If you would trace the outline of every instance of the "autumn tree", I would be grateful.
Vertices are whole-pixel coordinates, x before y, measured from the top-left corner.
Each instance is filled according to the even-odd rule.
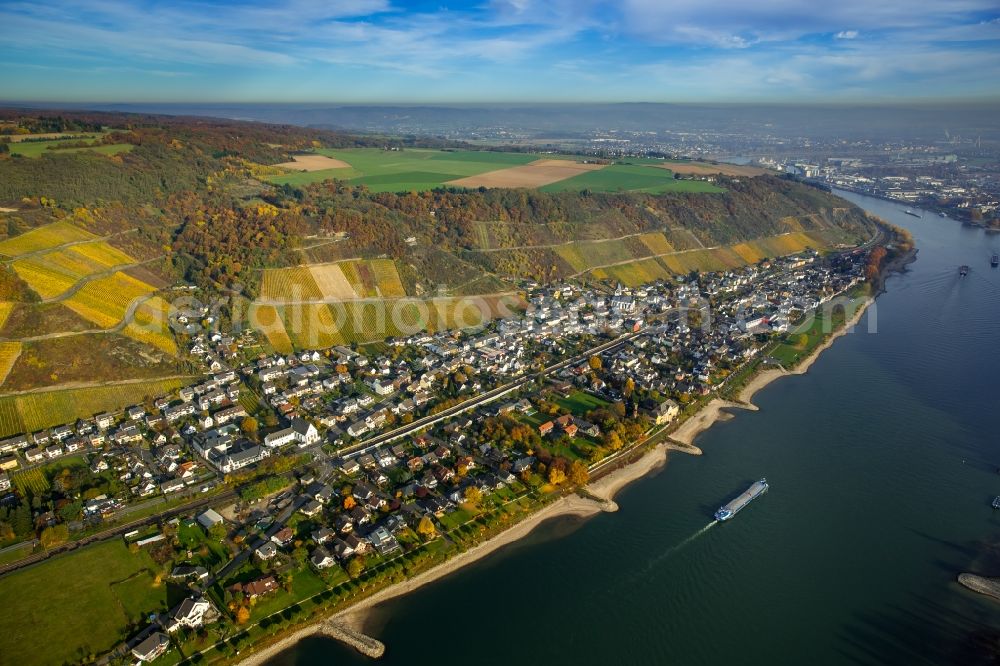
[[[241,421],[241,431],[249,437],[254,437],[258,431],[258,422],[254,417],[248,416]]]
[[[878,278],[881,268],[882,263],[886,256],[886,251],[884,247],[880,246],[874,249],[870,254],[866,268],[866,278],[870,281],[874,281]]]
[[[358,504],[353,496],[353,495],[347,495],[343,501],[343,505],[344,509],[349,510],[354,508]]]
[[[348,575],[353,579],[358,578],[364,570],[365,566],[365,562],[363,557],[358,555],[353,557],[352,559],[348,561],[346,568]]]
[[[567,479],[567,471],[569,467],[568,461],[564,458],[560,457],[555,457],[549,464],[547,475],[548,482],[556,486],[562,483]]]
[[[589,471],[586,464],[579,460],[575,460],[570,466],[568,473],[568,479],[571,484],[577,486],[583,486],[587,484],[589,480]]]
[[[436,533],[436,528],[433,521],[428,515],[424,515],[420,520],[417,527],[417,532],[421,535],[428,538],[433,537]]]
[[[244,624],[248,622],[250,618],[250,609],[245,605],[241,605],[238,609],[236,615],[236,621],[240,624]]]
[[[42,547],[48,549],[66,542],[70,536],[67,524],[60,524],[54,526],[45,528],[41,533],[39,539]]]
[[[589,367],[593,370],[597,371],[602,369],[602,360],[599,356],[595,355],[590,357],[589,362]]]
[[[466,503],[473,504],[478,504],[482,498],[482,494],[479,488],[473,486],[469,486],[464,489],[463,496]]]

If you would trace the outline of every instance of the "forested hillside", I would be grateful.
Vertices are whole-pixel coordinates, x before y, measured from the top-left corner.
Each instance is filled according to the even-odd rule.
[[[344,158],[363,153],[369,164],[393,163],[410,170],[391,177],[420,181],[419,168],[456,169],[481,155],[462,145],[435,140],[362,136],[306,128],[221,120],[140,115],[0,110],[0,324],[0,341],[17,346],[4,388],[176,373],[184,370],[184,336],[167,327],[172,288],[198,287],[201,300],[238,292],[281,317],[296,298],[336,300],[446,297],[513,292],[519,278],[605,280],[635,284],[697,270],[719,270],[781,254],[856,244],[872,236],[872,224],[859,209],[825,192],[772,175],[752,177],[713,176],[710,183],[690,183],[655,167],[627,167],[643,177],[676,178],[680,186],[669,192],[459,188],[434,185],[420,191],[378,192],[346,180],[357,168],[323,156],[324,149]],[[288,174],[304,155],[325,168],[296,185],[271,183],[276,174]],[[562,162],[545,159],[542,169],[571,165],[592,170],[605,168],[577,157],[561,156]],[[338,339],[362,341],[377,333],[355,330]],[[154,330],[135,323],[163,317],[163,326]]]

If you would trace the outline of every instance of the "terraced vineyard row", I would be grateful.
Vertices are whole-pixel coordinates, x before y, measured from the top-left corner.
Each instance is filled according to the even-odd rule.
[[[293,352],[293,346],[284,326],[278,309],[270,305],[255,304],[248,313],[251,326],[263,334],[272,348],[279,353],[286,354]]]
[[[380,295],[387,298],[404,297],[406,293],[399,276],[395,262],[389,259],[378,259],[370,261]]]
[[[49,489],[50,484],[46,476],[41,468],[36,467],[31,469],[18,471],[13,474],[11,480],[18,489],[22,497],[39,496]]]
[[[276,269],[263,270],[260,292],[261,299],[268,301],[297,302],[307,300],[351,300],[357,298],[398,298],[406,295],[395,262],[391,259],[353,260]]]
[[[70,274],[56,266],[50,264],[39,258],[33,258],[14,262],[13,267],[18,276],[23,280],[37,293],[44,299],[53,298],[67,292],[82,276]]]
[[[0,254],[13,257],[56,247],[68,243],[87,240],[97,238],[94,234],[66,221],[60,221],[39,227],[17,236],[0,242]]]
[[[156,290],[152,286],[122,272],[117,272],[109,276],[89,282],[64,302],[65,305],[84,318],[104,328],[110,328],[122,321],[129,307],[135,299],[145,296]]]
[[[131,320],[122,331],[127,336],[155,347],[171,355],[176,356],[178,351],[175,339],[169,325],[169,317],[171,309],[171,305],[161,297],[155,296],[144,301],[137,307]]]
[[[268,300],[291,300],[314,299],[322,298],[323,295],[316,283],[308,267],[300,266],[296,267],[264,270],[260,292],[262,298]]]
[[[277,352],[288,353],[294,349],[324,348],[340,344],[365,343],[427,330],[434,331],[452,328],[474,327],[482,324],[484,320],[509,311],[509,305],[501,302],[498,297],[471,299],[448,298],[428,300],[409,300],[411,299],[323,304],[297,304],[281,307],[256,304],[251,312],[251,325],[262,333]],[[513,307],[523,307],[523,303],[514,303]]]
[[[654,281],[658,279],[667,279],[672,275],[672,271],[659,258],[649,258],[629,263],[601,269],[597,269],[591,274],[600,279],[606,279],[621,283],[627,286],[636,286]]]
[[[5,381],[13,366],[22,351],[22,346],[20,342],[0,342],[0,386]]]

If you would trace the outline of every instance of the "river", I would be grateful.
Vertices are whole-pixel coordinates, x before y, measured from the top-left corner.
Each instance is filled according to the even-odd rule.
[[[389,646],[383,664],[594,664],[987,664],[1000,635],[1000,605],[963,590],[954,580],[960,570],[1000,575],[1000,517],[989,504],[1000,491],[1000,269],[990,269],[989,254],[1000,249],[1000,237],[926,212],[920,219],[904,214],[902,205],[842,192],[842,196],[913,233],[920,255],[905,273],[889,278],[885,292],[851,335],[840,338],[805,374],[777,380],[754,397],[761,411],[742,411],[698,437],[703,457],[673,454],[664,469],[629,486],[616,498],[621,511],[584,520],[559,519],[543,525],[524,540],[446,578],[380,607],[369,630]],[[330,640],[310,639],[272,661],[272,666],[354,664],[367,660]],[[764,475],[772,489],[729,522],[710,526],[714,509]],[[960,263],[973,267],[968,278],[957,275]],[[877,317],[877,333],[868,333],[869,319]]]

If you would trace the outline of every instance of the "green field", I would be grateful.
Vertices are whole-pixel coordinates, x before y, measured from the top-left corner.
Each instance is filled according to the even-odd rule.
[[[81,139],[52,139],[54,140],[10,143],[10,154],[30,158],[37,158],[43,155],[57,155],[67,153],[86,151],[109,155],[117,154],[130,151],[134,146],[130,144],[104,144],[92,145],[87,147],[55,148],[57,146],[62,146],[79,143]]]
[[[657,167],[636,165],[615,164],[599,170],[585,172],[571,178],[544,186],[540,190],[544,192],[578,191],[587,190],[606,192],[631,191],[655,194],[665,192],[721,192],[725,190],[707,182],[698,180],[675,180],[671,171]]]
[[[826,313],[822,307],[786,335],[784,341],[776,346],[769,355],[787,369],[793,367],[802,359],[810,355],[835,332],[842,328],[848,318],[862,306],[868,292],[866,284],[849,291],[850,301],[843,307],[836,307]]]
[[[410,149],[398,151],[366,148],[362,149],[320,149],[317,153],[341,160],[351,165],[350,169],[342,168],[292,174],[270,177],[272,183],[301,185],[333,178],[346,180],[352,184],[363,184],[378,192],[388,191],[392,192],[433,189],[455,179],[528,163],[540,159],[541,155],[482,151],[445,151],[425,149]]]
[[[607,407],[610,403],[591,394],[581,391],[575,391],[566,398],[557,398],[555,402],[569,411],[575,416],[582,417],[588,412],[598,408]]]
[[[332,178],[344,180],[354,185],[363,184],[375,192],[423,190],[444,186],[447,182],[465,177],[525,164],[541,159],[579,159],[573,156],[481,151],[447,151],[423,149],[410,149],[397,151],[366,148],[362,149],[321,149],[316,152],[351,164],[350,168],[329,169],[310,172],[298,172],[269,178],[273,183],[302,185]],[[674,180],[672,172],[658,167],[629,164],[615,164],[596,171],[591,171],[539,188],[548,192],[591,190],[596,191],[634,191],[651,193],[670,192],[722,192],[721,188],[703,181],[693,180]]]
[[[4,663],[32,666],[80,662],[89,655],[106,652],[123,639],[128,620],[136,621],[147,612],[165,609],[167,589],[165,585],[153,588],[150,573],[156,566],[145,552],[132,555],[119,539],[85,548],[0,578],[0,595],[16,607],[17,611],[0,614],[0,649]]]

